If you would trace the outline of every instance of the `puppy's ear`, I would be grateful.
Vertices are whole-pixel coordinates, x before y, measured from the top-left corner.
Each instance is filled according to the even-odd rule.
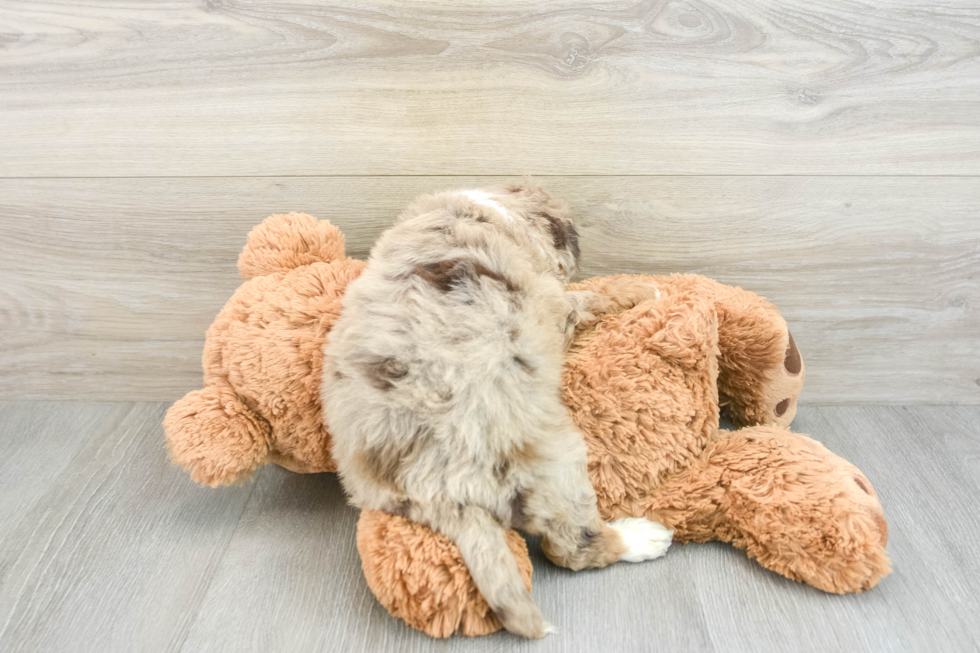
[[[567,243],[567,248],[573,256],[574,259],[577,265],[580,258],[579,235],[573,223],[569,222],[564,223],[565,239]]]
[[[519,182],[506,186],[506,190],[510,193],[515,194],[523,192],[544,192],[543,187],[531,177],[525,174]]]
[[[580,256],[579,239],[579,235],[574,225],[571,220],[561,218],[546,212],[541,212],[540,215],[547,220],[549,229],[552,236],[555,249],[561,251],[565,251],[570,253],[577,265]]]

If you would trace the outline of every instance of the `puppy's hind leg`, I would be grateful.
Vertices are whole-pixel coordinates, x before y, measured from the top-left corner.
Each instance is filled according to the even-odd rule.
[[[550,560],[559,565],[575,570],[600,567],[619,561],[639,562],[664,555],[671,543],[673,533],[661,524],[642,518],[621,519],[609,524],[604,523],[598,511],[596,496],[588,477],[585,445],[580,434],[569,424],[564,433],[536,464],[533,485],[523,496],[524,530],[542,536],[542,548]]]
[[[552,631],[551,625],[545,621],[539,609],[534,603],[521,576],[515,559],[506,543],[503,527],[488,511],[476,506],[454,506],[442,506],[434,510],[411,510],[411,517],[443,533],[457,545],[476,585],[490,607],[508,631],[530,638],[540,638]]]

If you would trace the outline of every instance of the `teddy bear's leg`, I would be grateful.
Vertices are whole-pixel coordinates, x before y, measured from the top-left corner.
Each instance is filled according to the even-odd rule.
[[[167,445],[172,461],[188,470],[194,481],[214,487],[233,484],[250,477],[253,471],[267,461],[269,454],[270,430],[269,423],[249,409],[229,386],[213,383],[203,389],[190,392],[168,410],[164,422]]]
[[[487,634],[502,629],[501,624],[477,589],[456,545],[445,536],[406,518],[378,511],[363,511],[358,524],[357,544],[368,586],[384,607],[394,616],[403,620],[409,625],[434,637],[448,637],[455,633],[471,636]],[[515,531],[507,530],[505,537],[529,592],[531,588],[532,567],[525,542]]]
[[[742,549],[763,566],[790,578],[832,593],[859,592],[872,587],[891,570],[885,547],[889,535],[882,507],[869,481],[855,466],[837,456],[811,438],[774,426],[755,426],[734,432],[720,431],[709,444],[700,460],[656,489],[647,508],[673,530],[678,541],[727,541]]]
[[[717,315],[720,352],[718,386],[722,415],[738,427],[762,424],[789,425],[796,413],[797,401],[804,383],[806,370],[801,354],[788,329],[786,322],[773,304],[752,292],[722,284],[701,275],[677,275],[655,278],[663,293],[668,295],[684,292],[693,292],[714,302]]]

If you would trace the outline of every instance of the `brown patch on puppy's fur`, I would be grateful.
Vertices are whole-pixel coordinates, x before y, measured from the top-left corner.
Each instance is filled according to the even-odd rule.
[[[479,263],[474,263],[474,271],[479,276],[484,276],[504,284],[505,288],[510,292],[516,292],[521,289],[511,280],[504,275],[500,273],[493,271]]]
[[[538,460],[541,457],[533,443],[525,441],[518,447],[511,451],[511,459],[515,461],[522,466],[529,466]]]
[[[535,214],[546,220],[552,235],[554,247],[560,250],[570,251],[577,262],[580,258],[579,235],[574,225],[546,212],[539,212]]]
[[[493,467],[493,472],[494,476],[497,480],[502,482],[506,477],[510,469],[510,463],[507,459],[502,461],[498,461]]]
[[[519,366],[525,371],[529,373],[533,373],[535,371],[535,367],[529,363],[526,359],[521,356],[514,356],[513,359],[515,363]]]
[[[396,478],[399,467],[399,458],[386,448],[373,448],[358,452],[358,465],[360,472],[375,479],[379,483],[393,489],[397,488]]]
[[[423,264],[416,266],[414,273],[444,293],[450,292],[453,288],[469,280],[475,281],[479,277],[486,277],[495,281],[502,283],[509,292],[516,292],[521,289],[510,279],[503,274],[490,269],[482,264],[468,259],[450,259],[432,263]]]
[[[601,568],[618,561],[623,553],[627,552],[627,547],[620,534],[606,524],[602,524],[600,530],[593,527],[584,528],[579,535],[579,542],[580,546],[574,553],[574,559],[569,557],[566,552],[553,545],[548,538],[542,539],[542,549],[547,557],[557,564],[575,570],[590,568]]]
[[[606,541],[603,546],[596,546],[592,547],[600,557],[594,559],[590,562],[601,563],[593,566],[604,566],[616,562],[626,552],[628,548],[622,537],[618,532],[604,523],[599,537]]]
[[[526,497],[522,490],[518,490],[511,500],[511,528],[520,528],[525,524],[527,517],[525,511]]]
[[[580,548],[588,548],[599,535],[601,531],[591,527],[585,527],[580,533]]]
[[[412,507],[412,502],[408,499],[404,499],[391,506],[389,512],[392,514],[403,517],[408,517]]]
[[[472,220],[479,223],[488,224],[489,220],[481,211],[475,210],[467,205],[458,204],[447,207],[452,216],[457,219],[466,220]]]
[[[390,390],[394,388],[394,382],[403,378],[407,375],[408,371],[407,367],[392,357],[388,357],[380,360],[367,363],[364,367],[364,372],[367,379],[377,388],[381,390]]]
[[[466,270],[460,266],[460,259],[451,259],[432,263],[423,264],[416,266],[414,273],[424,280],[444,293],[449,292],[453,287],[466,277]]]
[[[387,441],[381,446],[368,448],[358,452],[358,466],[361,472],[374,478],[381,484],[391,488],[398,488],[397,480],[403,468],[411,465],[430,437],[426,429],[420,428],[416,432],[414,437],[400,447],[398,442]],[[411,501],[405,500],[406,509],[411,505]]]
[[[569,248],[577,264],[580,258],[579,235],[576,228],[571,223],[565,223],[565,232]]]

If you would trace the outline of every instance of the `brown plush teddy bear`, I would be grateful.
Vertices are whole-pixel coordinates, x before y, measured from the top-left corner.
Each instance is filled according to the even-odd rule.
[[[600,320],[593,328],[580,331],[565,360],[563,399],[590,447],[589,470],[604,519],[645,515],[674,529],[676,542],[728,540],[771,570],[830,592],[858,592],[873,586],[891,570],[886,552],[887,524],[871,484],[858,469],[811,438],[787,431],[806,374],[801,355],[776,307],[755,294],[695,275],[648,277],[661,289],[662,297]],[[364,270],[364,262],[344,257],[344,236],[330,224],[300,213],[270,217],[252,231],[237,265],[246,282],[234,294],[208,331],[204,354],[205,389],[189,393],[168,411],[164,424],[172,461],[187,468],[195,481],[214,486],[236,483],[269,461],[301,473],[335,471],[319,402],[323,344],[339,312],[344,288]],[[456,547],[445,537],[398,516],[365,510],[358,526],[358,546],[368,584],[388,611],[433,636],[480,635],[501,627],[477,590]],[[507,539],[530,588],[531,566],[524,540],[512,530]],[[577,286],[614,295],[619,276],[588,279]],[[718,430],[719,409],[741,430]]]

